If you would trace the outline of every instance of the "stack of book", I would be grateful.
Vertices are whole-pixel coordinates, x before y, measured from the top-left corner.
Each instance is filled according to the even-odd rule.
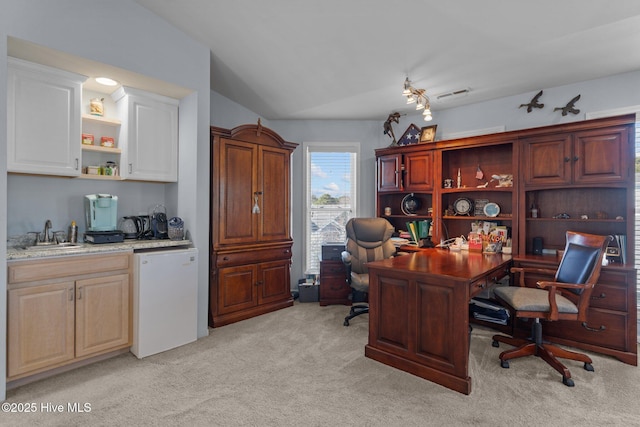
[[[474,319],[485,321],[502,325],[507,325],[509,318],[509,312],[502,306],[494,301],[488,299],[475,297],[471,299],[469,306],[470,313]]]

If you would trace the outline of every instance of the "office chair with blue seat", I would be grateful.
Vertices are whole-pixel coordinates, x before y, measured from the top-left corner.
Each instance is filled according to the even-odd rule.
[[[394,227],[384,218],[351,218],[345,226],[347,239],[345,250],[342,254],[342,259],[347,269],[347,281],[352,289],[352,303],[364,302],[368,301],[369,277],[367,263],[393,257],[396,252],[396,248],[390,239],[395,231]],[[355,317],[369,312],[369,305],[357,304],[352,306],[349,315],[345,317],[344,326],[349,326],[349,321]]]
[[[607,245],[613,237],[567,231],[565,250],[557,270],[533,268],[512,268],[511,272],[519,274],[518,286],[513,286],[496,288],[494,292],[496,299],[513,313],[516,318],[533,318],[531,339],[522,339],[498,335],[493,336],[493,347],[499,347],[499,341],[517,347],[499,354],[502,368],[509,368],[508,360],[531,355],[539,356],[561,374],[563,383],[570,387],[574,386],[570,372],[557,358],[562,358],[583,362],[585,371],[593,371],[592,360],[587,355],[566,350],[543,341],[541,319],[547,321],[568,320],[586,322],[590,296],[599,276]],[[555,276],[552,281],[537,280],[536,288],[526,286],[525,279],[527,274],[543,275],[547,274]]]

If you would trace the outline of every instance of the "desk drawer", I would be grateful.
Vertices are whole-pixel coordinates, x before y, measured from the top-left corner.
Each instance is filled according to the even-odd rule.
[[[291,250],[289,246],[284,247],[277,247],[265,249],[249,249],[245,251],[237,252],[228,252],[218,253],[216,257],[216,267],[222,267],[236,265],[250,264],[269,261],[285,259],[291,258]]]
[[[338,276],[344,279],[346,276],[346,270],[345,266],[342,261],[322,261],[320,264],[320,277],[334,277]]]
[[[597,283],[592,292],[590,300],[590,307],[594,307],[615,310],[626,312],[628,304],[627,297],[627,289],[613,284]]]
[[[572,340],[580,343],[590,344],[613,349],[625,350],[629,347],[626,339],[629,319],[626,314],[613,311],[589,308],[587,321],[583,326],[582,322],[572,321],[563,321],[545,322],[543,328],[543,332],[545,336],[555,337]]]
[[[485,289],[487,288],[487,279],[486,277],[473,282],[470,286],[470,297],[472,298],[477,295]]]

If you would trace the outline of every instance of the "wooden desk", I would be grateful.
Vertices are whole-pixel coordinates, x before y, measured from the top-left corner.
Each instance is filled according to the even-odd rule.
[[[430,249],[415,253],[381,261],[369,263],[369,339],[365,349],[365,356],[437,383],[464,394],[471,393],[471,379],[468,374],[469,332],[469,299],[506,275],[511,262],[511,255],[456,252],[440,249]]]

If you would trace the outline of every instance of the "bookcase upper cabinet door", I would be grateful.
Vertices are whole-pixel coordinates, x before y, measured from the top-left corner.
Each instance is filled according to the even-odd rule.
[[[619,182],[623,182],[627,179],[628,169],[626,159],[634,157],[629,145],[628,127],[622,126],[613,126],[599,129],[587,130],[578,132],[543,136],[526,139],[524,146],[524,175],[525,185],[584,184],[600,184]]]
[[[433,168],[433,151],[423,152],[409,153],[404,155],[404,167],[405,171],[404,178],[404,190],[409,191],[429,191],[433,189],[433,177],[434,173]]]
[[[571,180],[571,134],[556,134],[529,138],[524,141],[523,150],[524,183],[528,185],[570,184]]]
[[[391,155],[386,155],[378,157],[377,163],[378,171],[378,192],[395,191],[402,191],[402,154],[393,154]]]
[[[634,158],[633,150],[629,151],[628,127],[619,126],[580,132],[576,133],[574,139],[574,150],[572,160],[574,164],[573,177],[574,183],[579,184],[587,183],[592,184],[600,184],[614,182],[625,182],[628,172],[626,159]]]

